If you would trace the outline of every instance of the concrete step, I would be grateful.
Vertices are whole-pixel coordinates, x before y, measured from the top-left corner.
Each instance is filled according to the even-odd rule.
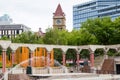
[[[25,74],[9,74],[8,76],[8,80],[30,80],[30,78]]]

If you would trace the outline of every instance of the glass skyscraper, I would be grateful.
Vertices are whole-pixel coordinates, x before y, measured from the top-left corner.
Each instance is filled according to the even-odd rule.
[[[73,8],[73,28],[75,29],[79,29],[81,25],[81,23],[86,21],[87,19],[100,17],[109,16],[113,19],[114,19],[119,16],[120,16],[120,0],[93,0],[82,4],[74,5]]]

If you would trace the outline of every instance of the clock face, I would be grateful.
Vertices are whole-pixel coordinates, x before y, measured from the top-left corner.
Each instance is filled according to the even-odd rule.
[[[57,19],[56,21],[56,25],[57,23],[58,25],[62,24],[62,20],[61,19]]]

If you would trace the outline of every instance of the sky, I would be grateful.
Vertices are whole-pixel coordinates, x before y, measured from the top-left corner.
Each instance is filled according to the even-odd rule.
[[[73,29],[73,21],[72,17],[73,11],[72,12],[73,6],[74,5],[84,3],[88,1],[91,1],[89,0],[0,0],[0,16],[3,16],[4,14],[8,14],[10,17],[11,18],[13,19],[13,23],[18,24],[23,24],[31,28],[31,30],[36,32],[37,31],[38,31],[40,27],[44,33],[47,28],[51,28],[53,24],[53,14],[55,11],[59,3],[60,3],[61,7],[62,7],[63,11],[66,15],[66,28],[69,32],[70,31]]]

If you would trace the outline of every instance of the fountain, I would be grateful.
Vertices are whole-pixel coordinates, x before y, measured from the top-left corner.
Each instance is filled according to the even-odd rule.
[[[104,80],[108,79],[111,80],[116,79],[116,80],[120,79],[120,76],[118,75],[119,76],[115,75],[109,75],[111,74],[107,75],[104,75],[104,76],[93,73],[68,73],[68,71],[66,67],[61,65],[57,60],[54,60],[54,65],[56,65],[56,67],[48,67],[38,68],[32,67],[32,71],[33,73],[28,76],[32,77],[33,77],[33,76],[38,78],[40,80],[44,80],[42,79],[49,80],[59,80],[57,79],[64,80],[82,80],[80,79],[85,80],[102,80],[100,79]],[[12,73],[13,74],[17,74],[21,72],[21,73],[25,74],[26,72],[27,71],[22,71],[21,67],[20,66],[20,65],[25,63],[31,60],[32,61],[34,59],[43,59],[44,61],[45,57],[34,57],[30,59],[24,61],[12,68],[4,74],[4,76],[0,79],[8,80],[8,74]],[[51,61],[48,59],[47,59],[47,60]],[[16,71],[17,70],[19,71]]]
[[[67,68],[65,66],[63,66],[57,60],[54,60],[54,65],[58,66],[56,68],[53,68],[53,67],[43,67],[40,69],[40,68],[35,68],[35,67],[32,67],[32,72],[33,72],[33,74],[42,74],[42,72],[41,71],[43,71],[43,74],[53,74],[53,73],[59,73],[59,71],[62,71],[60,73],[67,73],[68,71],[67,71]],[[45,60],[45,57],[42,56],[42,57],[34,57],[29,59],[22,62],[20,64],[18,64],[16,66],[10,69],[9,71],[7,71],[1,79],[8,80],[8,75],[9,73],[12,73],[12,74],[19,74],[19,73],[25,74],[26,73],[26,70],[23,68],[20,67],[23,64],[30,61],[31,60],[31,61],[35,59],[42,59],[42,60]],[[50,59],[47,58],[47,61],[50,61]],[[40,71],[40,70],[42,70]]]

